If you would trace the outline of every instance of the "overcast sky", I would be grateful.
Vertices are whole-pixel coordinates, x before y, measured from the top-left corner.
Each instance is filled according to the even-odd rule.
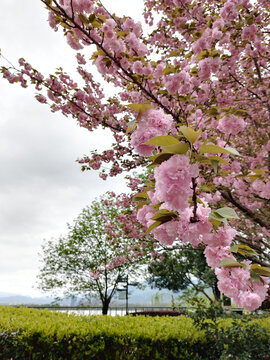
[[[39,103],[34,99],[35,92],[34,88],[23,89],[17,84],[11,85],[0,77],[0,163],[1,167],[0,178],[0,292],[37,296],[41,293],[33,288],[39,265],[38,256],[44,239],[56,238],[66,233],[66,223],[72,221],[91,200],[109,190],[120,192],[126,187],[122,178],[114,178],[105,182],[100,179],[97,172],[81,172],[76,160],[92,150],[106,148],[111,144],[110,135],[103,132],[91,133],[77,125],[73,119],[64,117],[59,113],[51,113],[49,107]],[[67,45],[60,30],[57,34],[47,25],[47,12],[40,0],[0,0],[0,47],[4,56],[17,66],[17,58],[23,57],[44,74],[53,73],[56,68],[60,66],[75,76],[74,69],[76,65],[73,56],[77,53]],[[143,8],[142,0],[131,1],[121,0],[104,0],[103,2],[112,12],[130,15],[139,18]],[[0,65],[7,65],[1,58]]]

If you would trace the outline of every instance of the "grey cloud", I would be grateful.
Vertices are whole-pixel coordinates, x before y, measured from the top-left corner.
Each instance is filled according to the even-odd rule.
[[[96,148],[106,148],[111,142],[111,137],[107,134],[100,132],[92,134],[78,127],[72,119],[66,118],[59,113],[52,114],[46,105],[39,104],[34,98],[34,88],[23,89],[16,85],[11,85],[0,78],[0,233],[0,289],[7,292],[22,293],[30,292],[38,270],[38,255],[43,239],[60,236],[66,232],[66,222],[70,222],[96,197],[108,190],[119,192],[126,189],[123,177],[111,179],[105,182],[101,180],[96,172],[81,173],[80,166],[74,160]],[[47,14],[40,0],[0,0],[0,25],[1,41],[0,46],[4,55],[16,65],[19,57],[24,57],[34,66],[46,73],[53,72],[59,65],[68,71],[72,70],[76,64],[74,60],[75,52],[67,46],[61,32],[54,33],[47,23]],[[113,13],[120,9],[129,14],[138,13],[139,5],[125,0],[103,1]],[[0,65],[7,65],[1,58]],[[140,0],[141,10],[144,3]]]

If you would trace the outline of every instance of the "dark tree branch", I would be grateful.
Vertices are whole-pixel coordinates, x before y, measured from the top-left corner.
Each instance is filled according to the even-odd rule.
[[[250,210],[247,208],[234,198],[229,190],[225,191],[223,191],[221,192],[221,196],[235,206],[246,216],[250,218],[256,223],[260,225],[262,227],[266,227],[264,228],[270,229],[270,225],[255,214]]]
[[[192,198],[193,204],[193,215],[190,219],[191,224],[192,223],[195,223],[199,221],[197,218],[197,196],[196,189],[197,185],[196,180],[195,178],[192,178],[192,186],[193,194]]]
[[[194,283],[193,283],[191,279],[187,276],[187,279],[188,281],[194,288],[196,290],[199,292],[202,292],[210,302],[211,303],[213,303],[213,301],[210,297],[205,291],[203,287],[198,286]]]

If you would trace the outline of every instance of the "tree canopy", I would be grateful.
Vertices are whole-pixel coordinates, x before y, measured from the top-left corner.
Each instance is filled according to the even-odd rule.
[[[42,248],[41,260],[42,264],[39,275],[39,288],[45,291],[49,291],[59,289],[63,289],[66,294],[73,295],[78,294],[88,296],[96,297],[101,300],[103,308],[103,313],[106,314],[111,300],[116,290],[118,278],[123,277],[129,274],[131,279],[142,275],[140,265],[144,260],[152,246],[151,242],[147,244],[142,248],[137,240],[116,220],[121,216],[121,211],[127,211],[127,207],[119,206],[119,202],[114,195],[108,193],[99,199],[92,202],[90,206],[84,208],[72,224],[68,224],[68,234],[45,242]]]
[[[191,247],[190,249],[169,251],[165,251],[163,261],[155,262],[150,263],[148,267],[149,274],[148,281],[156,287],[160,289],[166,288],[175,292],[181,290],[192,289],[196,293],[206,296],[210,302],[216,301],[220,300],[220,293],[217,287],[217,279],[212,269],[206,263],[203,251],[192,251]],[[206,291],[211,289],[212,293],[211,295]]]

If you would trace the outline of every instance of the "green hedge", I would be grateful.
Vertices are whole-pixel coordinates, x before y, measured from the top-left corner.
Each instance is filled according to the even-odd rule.
[[[256,360],[270,359],[269,351],[270,345],[270,318],[255,320],[247,324],[233,323],[231,319],[227,319],[219,325],[218,333],[209,336],[208,332],[196,329],[191,319],[183,316],[177,317],[138,317],[78,316],[44,310],[38,310],[26,308],[16,308],[0,306],[0,360],[39,360],[43,359],[50,360],[82,360],[86,359],[105,360],[145,360],[162,359],[166,360],[181,359],[202,359],[209,360],[222,358],[223,354],[227,352],[225,359],[243,359],[239,357],[229,357],[228,348],[233,350],[239,348],[239,354],[245,349],[244,342],[249,350],[250,347],[250,356],[245,352],[245,360],[249,359]],[[234,339],[229,337],[234,328]]]

